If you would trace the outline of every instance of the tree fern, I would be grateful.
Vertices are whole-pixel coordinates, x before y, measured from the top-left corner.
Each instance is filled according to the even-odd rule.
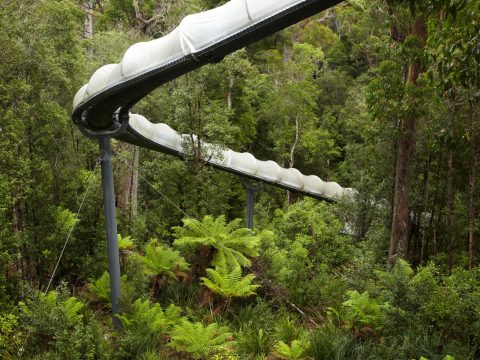
[[[172,250],[171,248],[159,246],[155,246],[150,244],[145,247],[145,256],[137,255],[135,257],[142,265],[146,275],[153,276],[164,275],[171,278],[176,278],[178,273],[189,269],[189,265],[181,255],[179,251]]]
[[[212,264],[216,265],[225,261],[231,264],[237,264],[243,266],[250,266],[251,263],[247,256],[258,256],[258,250],[260,243],[260,237],[252,235],[250,230],[245,228],[240,228],[241,219],[235,220],[227,224],[223,215],[215,219],[211,216],[207,216],[201,221],[189,218],[183,219],[184,227],[175,227],[175,233],[176,239],[173,245],[180,246],[190,246],[203,245],[215,248],[216,252]]]
[[[205,326],[199,322],[193,323],[187,320],[182,320],[181,324],[175,326],[171,334],[172,342],[168,345],[176,350],[189,353],[194,359],[203,359],[208,358],[218,352],[231,350],[231,347],[235,346],[236,342],[232,340],[232,335],[227,327],[222,327],[215,323]]]
[[[224,264],[218,266],[214,269],[207,269],[207,278],[203,277],[201,279],[203,284],[213,292],[229,299],[236,297],[247,297],[251,295],[255,295],[255,290],[260,286],[252,283],[255,277],[252,273],[242,277],[242,271],[239,265],[233,266],[229,266],[224,263]]]

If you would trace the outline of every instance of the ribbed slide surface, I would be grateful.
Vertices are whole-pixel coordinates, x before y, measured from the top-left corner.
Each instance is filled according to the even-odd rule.
[[[216,167],[229,172],[236,173],[260,181],[265,182],[311,196],[331,200],[335,200],[345,196],[352,196],[355,191],[350,188],[344,188],[334,182],[325,182],[315,175],[306,176],[294,168],[283,168],[273,161],[262,161],[255,158],[252,154],[237,152],[207,143],[202,143],[204,160]],[[172,153],[182,156],[189,153],[187,144],[191,138],[190,134],[181,135],[167,125],[162,123],[156,124],[152,123],[143,116],[136,114],[130,114],[129,126],[131,132],[136,134],[138,138],[143,138],[150,142],[150,147],[160,151]]]

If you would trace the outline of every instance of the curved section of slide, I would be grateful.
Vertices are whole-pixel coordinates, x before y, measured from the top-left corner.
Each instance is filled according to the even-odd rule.
[[[126,112],[139,100],[160,85],[207,63],[221,60],[226,55],[240,48],[286,27],[340,2],[340,0],[232,0],[219,7],[203,12],[187,16],[181,21],[180,25],[167,35],[151,41],[138,43],[128,48],[119,64],[107,64],[94,73],[87,84],[78,91],[73,102],[73,119],[78,123],[82,117],[88,127],[93,130],[106,130],[111,125],[114,112],[122,106]]]
[[[353,196],[356,190],[349,188],[344,188],[334,182],[324,182],[319,177],[312,175],[308,176],[304,175],[298,170],[294,168],[283,168],[274,161],[263,161],[256,159],[251,153],[241,153],[212,144],[205,142],[201,143],[203,151],[202,155],[205,161],[216,168],[277,186],[313,197],[334,201],[345,196]],[[172,154],[182,157],[189,154],[188,144],[193,136],[186,134],[180,134],[167,125],[162,123],[156,124],[152,123],[143,116],[136,114],[130,114],[128,133],[132,138],[126,141],[148,143],[148,148],[158,151]]]

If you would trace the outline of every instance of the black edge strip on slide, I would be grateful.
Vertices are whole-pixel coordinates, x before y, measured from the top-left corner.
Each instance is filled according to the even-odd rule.
[[[210,62],[218,61],[228,54],[245,46],[259,40],[341,2],[341,0],[310,0],[296,5],[253,25],[238,33],[192,55],[183,57],[167,65],[156,68],[111,87],[88,99],[77,107],[72,114],[73,119],[77,124],[82,115],[86,111],[85,121],[92,130],[103,130],[109,128],[112,123],[112,117],[115,111],[122,106],[126,111],[142,98],[161,85]]]

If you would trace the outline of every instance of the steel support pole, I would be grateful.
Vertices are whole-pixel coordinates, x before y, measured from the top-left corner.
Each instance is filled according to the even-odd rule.
[[[246,203],[247,211],[247,227],[248,229],[253,230],[254,222],[254,195],[255,191],[252,187],[248,186],[246,187],[247,197],[247,205]]]
[[[246,224],[248,229],[253,230],[254,222],[254,195],[258,190],[257,188],[252,185],[248,179],[241,177],[240,176],[240,180],[242,184],[246,191],[247,198],[246,203],[246,209],[247,215]]]
[[[116,214],[113,175],[111,141],[109,136],[101,136],[99,139],[102,183],[105,217],[105,221],[106,235],[108,247],[108,254],[110,281],[111,300],[114,329],[118,330],[122,327],[119,319],[116,315],[120,314],[119,302],[121,285],[120,276],[120,268],[118,244],[117,233]]]

